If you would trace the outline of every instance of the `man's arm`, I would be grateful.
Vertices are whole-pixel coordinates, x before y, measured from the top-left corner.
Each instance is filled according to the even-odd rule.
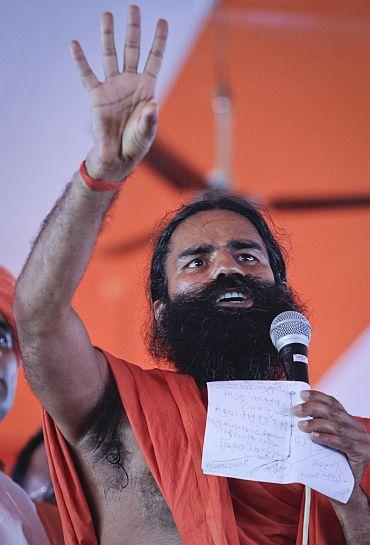
[[[370,542],[370,506],[365,494],[360,487],[356,488],[347,505],[332,502],[333,507],[340,522],[346,541],[346,545],[368,545]]]
[[[83,432],[82,423],[100,399],[108,381],[109,371],[103,355],[92,347],[89,337],[81,321],[71,306],[72,297],[86,269],[104,217],[117,190],[99,192],[88,188],[81,179],[80,174],[76,174],[63,195],[47,218],[17,284],[15,300],[15,314],[26,375],[34,391],[69,441],[77,441]],[[125,49],[125,64],[123,72],[119,72],[114,40],[112,15],[108,13],[102,15],[101,23],[103,60],[106,82],[99,82],[89,66],[80,45],[75,41],[71,43],[71,52],[90,98],[93,122],[94,145],[86,160],[86,171],[91,178],[114,183],[127,177],[148,151],[155,135],[157,123],[156,106],[154,102],[155,85],[163,54],[167,35],[167,23],[161,19],[158,23],[152,47],[143,74],[137,73],[140,49],[140,10],[132,5],[129,10]]]

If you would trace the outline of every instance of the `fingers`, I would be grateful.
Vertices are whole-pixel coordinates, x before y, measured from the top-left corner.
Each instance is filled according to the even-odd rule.
[[[333,420],[329,420],[322,418],[314,418],[309,420],[305,420],[298,423],[300,429],[308,433],[332,434],[351,439],[362,441],[366,435],[364,435],[363,429],[357,426],[355,421],[347,421],[341,420],[337,421]]]
[[[127,29],[124,52],[124,71],[137,73],[140,54],[140,40],[141,34],[140,11],[137,6],[133,5],[129,7]],[[118,63],[114,40],[114,22],[112,13],[107,12],[102,14],[101,19],[101,32],[103,63],[105,75],[107,79],[118,74]],[[154,40],[145,66],[144,73],[155,78],[160,70],[168,33],[168,26],[166,20],[160,19],[157,24]],[[80,45],[77,41],[72,41],[70,47],[72,56],[75,61],[83,83],[89,92],[99,85],[99,81],[90,67]]]
[[[167,23],[164,19],[160,19],[157,24],[154,40],[145,65],[144,72],[151,76],[155,78],[157,76],[160,69],[165,49],[168,33],[168,27]]]
[[[118,63],[114,40],[114,24],[113,15],[108,12],[102,14],[101,19],[101,34],[102,48],[103,64],[105,75],[107,79],[118,74]]]
[[[333,397],[318,391],[311,390],[313,391],[306,392],[301,396],[309,401],[293,407],[293,411],[296,416],[304,417],[309,416],[325,418],[338,418],[339,415],[345,415],[349,419],[353,419],[345,410],[341,404]]]
[[[328,433],[318,432],[312,432],[311,437],[312,441],[337,450],[346,454],[348,458],[364,464],[367,464],[370,458],[370,443],[367,437],[362,436],[361,439]]]
[[[92,91],[94,89],[99,85],[99,81],[91,69],[89,65],[82,49],[78,41],[71,41],[70,47],[71,55],[75,62],[83,83],[88,92]]]
[[[337,399],[331,396],[320,391],[314,390],[306,390],[308,391],[301,392],[301,396],[306,400],[307,399],[315,401],[319,401],[326,404],[333,406],[338,406],[344,409]]]
[[[140,11],[137,6],[131,5],[128,11],[128,18],[124,51],[124,65],[123,70],[127,72],[137,72],[138,65],[140,54],[141,26]]]
[[[297,416],[302,417],[306,417],[310,416],[320,418],[334,419],[343,418],[348,421],[352,421],[352,417],[339,405],[331,405],[324,403],[316,401],[309,401],[293,407],[293,413]]]
[[[328,395],[317,391],[310,391],[308,395],[301,396],[309,400],[304,403],[293,407],[293,412],[296,416],[303,417],[312,417],[311,419],[299,422],[298,425],[301,430],[311,434],[311,439],[315,442],[338,450],[345,453],[349,458],[360,457],[368,460],[370,456],[370,437],[363,422],[355,420],[334,397]]]

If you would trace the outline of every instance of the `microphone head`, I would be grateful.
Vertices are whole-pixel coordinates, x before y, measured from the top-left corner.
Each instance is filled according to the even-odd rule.
[[[276,316],[273,321],[270,328],[270,337],[273,344],[278,352],[286,345],[295,343],[302,344],[308,347],[311,336],[311,327],[306,317],[302,314],[296,311],[285,311]]]

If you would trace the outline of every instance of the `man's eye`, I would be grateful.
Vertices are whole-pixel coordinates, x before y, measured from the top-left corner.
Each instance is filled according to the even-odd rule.
[[[0,333],[0,348],[12,348],[12,338],[11,334],[4,334]]]
[[[204,260],[201,258],[196,258],[192,260],[188,265],[189,268],[197,268],[201,267],[204,263]]]
[[[250,254],[246,253],[242,253],[237,256],[238,261],[245,262],[256,262],[257,260],[258,259],[254,256]]]

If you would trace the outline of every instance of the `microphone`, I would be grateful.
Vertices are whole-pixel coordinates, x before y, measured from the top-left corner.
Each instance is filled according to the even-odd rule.
[[[296,311],[285,311],[276,316],[272,322],[270,329],[270,337],[272,342],[279,354],[279,359],[283,364],[287,380],[303,381],[309,384],[308,369],[308,348],[311,336],[311,327],[306,317],[302,314]]]

